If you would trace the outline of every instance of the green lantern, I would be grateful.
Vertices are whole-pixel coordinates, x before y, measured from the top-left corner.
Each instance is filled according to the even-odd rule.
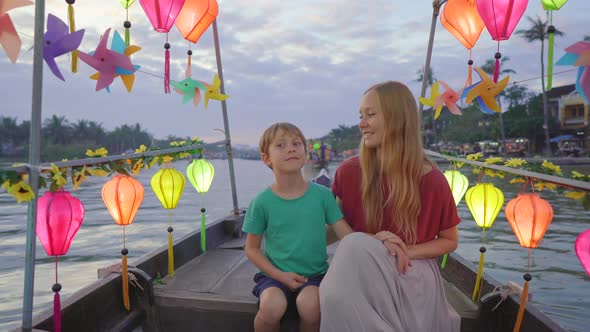
[[[444,175],[451,189],[452,193],[456,206],[457,206],[463,197],[465,193],[468,188],[469,182],[466,176],[464,176],[459,170],[456,169],[452,170],[445,170]],[[445,269],[448,254],[444,254],[441,264],[441,268]]]
[[[204,194],[208,191],[214,177],[215,171],[214,167],[210,162],[203,158],[199,159],[196,159],[191,162],[187,168],[186,172],[190,182],[201,195],[202,200],[201,209],[201,248],[204,253],[206,250],[206,217],[205,212],[206,212],[204,200]]]
[[[182,195],[185,184],[185,179],[183,174],[169,165],[165,166],[167,167],[161,169],[152,177],[151,182],[152,189],[164,207],[165,208],[170,210],[175,209]],[[171,211],[169,211],[168,216],[169,217],[167,230],[168,232],[168,274],[173,277],[174,274],[173,236],[172,235],[173,229],[171,225]]]
[[[318,150],[321,148],[321,144],[319,143],[314,143],[313,145],[313,149],[317,151]]]

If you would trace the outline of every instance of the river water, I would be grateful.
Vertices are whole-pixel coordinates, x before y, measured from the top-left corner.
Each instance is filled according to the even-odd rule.
[[[587,331],[590,324],[590,279],[579,262],[574,250],[575,238],[583,231],[589,228],[590,212],[584,211],[580,204],[557,194],[547,192],[541,195],[553,205],[555,216],[539,248],[533,251],[531,266],[532,281],[529,288],[533,296],[532,302],[567,329],[573,331]],[[120,251],[122,247],[122,228],[115,224],[102,201],[100,191],[106,179],[92,177],[73,194],[83,202],[86,208],[85,219],[66,256],[59,258],[59,281],[62,285],[62,298],[69,296],[74,292],[97,279],[97,269],[120,261]],[[11,196],[3,192],[0,196],[0,331],[10,330],[21,322],[24,269],[26,223],[26,204],[17,204]],[[166,244],[167,236],[168,213],[161,205],[150,188],[149,181],[155,170],[146,170],[138,178],[145,187],[145,197],[134,223],[126,228],[127,246],[131,260]],[[527,249],[520,247],[502,211],[490,231],[486,231],[486,251],[485,271],[502,283],[513,281],[522,284],[522,275],[526,272]],[[234,161],[239,205],[245,208],[254,196],[272,182],[272,173],[261,161],[238,160]],[[232,206],[227,160],[213,160],[216,174],[209,192],[204,196],[208,220],[213,220],[229,214]],[[35,313],[52,305],[54,276],[53,257],[48,257],[38,240],[35,276],[34,309]],[[188,183],[177,209],[173,210],[172,215],[175,239],[198,228],[201,197]],[[477,264],[481,242],[481,231],[475,224],[465,203],[460,202],[459,213],[463,220],[460,226],[460,242],[457,253]],[[507,201],[515,197],[521,186],[495,182],[503,190]],[[188,163],[184,161],[175,162],[175,167],[184,172]],[[590,166],[576,166],[575,169],[583,173],[590,173]],[[329,170],[332,175],[337,165],[331,165]],[[474,178],[466,169],[465,173],[473,182]],[[309,178],[315,174],[306,174]]]

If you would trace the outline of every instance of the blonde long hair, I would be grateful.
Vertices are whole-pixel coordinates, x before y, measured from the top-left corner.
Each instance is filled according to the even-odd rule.
[[[362,174],[362,201],[366,219],[367,232],[376,233],[382,230],[390,230],[394,225],[400,235],[409,245],[417,242],[417,224],[421,206],[419,187],[424,163],[428,160],[423,150],[416,101],[408,87],[399,82],[388,81],[371,86],[365,93],[373,90],[377,93],[384,119],[384,133],[380,147],[379,156],[376,148],[367,148],[362,138],[359,149]],[[394,220],[384,220],[384,210],[388,210]],[[387,186],[389,196],[385,197],[384,184]]]

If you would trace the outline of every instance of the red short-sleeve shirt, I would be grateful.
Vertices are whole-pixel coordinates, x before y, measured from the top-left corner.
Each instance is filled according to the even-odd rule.
[[[434,168],[422,177],[420,185],[421,210],[418,218],[417,231],[417,243],[423,243],[434,239],[440,231],[448,229],[459,224],[461,220],[458,214],[450,188],[446,179],[438,168]],[[355,156],[343,162],[337,169],[332,187],[333,193],[342,200],[342,211],[346,220],[355,232],[366,232],[365,215],[362,207],[361,170],[359,157]],[[391,220],[390,212],[386,211],[384,216],[385,220]],[[391,229],[382,229],[391,231],[399,235],[393,225]]]

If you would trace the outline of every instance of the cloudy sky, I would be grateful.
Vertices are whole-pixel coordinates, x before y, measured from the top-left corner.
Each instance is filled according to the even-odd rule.
[[[300,0],[296,1],[262,0],[220,0],[218,20],[223,67],[226,87],[231,135],[234,143],[255,145],[263,129],[276,121],[289,121],[299,125],[308,137],[318,137],[341,124],[356,125],[358,102],[361,94],[371,84],[386,80],[398,80],[408,84],[417,97],[420,92],[416,71],[424,65],[432,12],[431,0],[406,1],[378,0]],[[181,136],[201,136],[207,141],[223,139],[223,134],[214,129],[224,127],[220,103],[212,100],[207,111],[201,104],[195,108],[192,103],[182,104],[180,94],[163,92],[164,34],[154,32],[138,1],[130,7],[131,42],[144,48],[131,59],[147,73],[138,72],[132,94],[127,92],[119,79],[111,86],[111,94],[104,91],[95,92],[95,82],[88,78],[94,71],[84,63],[80,63],[80,73],[69,73],[67,55],[57,59],[66,82],[59,80],[45,67],[43,79],[43,119],[53,115],[65,116],[71,123],[83,118],[101,122],[109,131],[122,124],[139,124],[160,139],[170,134]],[[10,63],[4,52],[0,49],[0,115],[15,117],[20,121],[30,119],[32,86],[33,5],[9,11],[23,44],[17,64]],[[125,11],[118,1],[92,1],[75,2],[76,27],[87,29],[80,50],[88,52],[95,48],[102,33],[109,27],[123,32],[122,24],[125,19]],[[467,74],[468,51],[437,22],[432,62],[436,77],[458,89],[464,84]],[[590,0],[570,0],[561,10],[554,13],[553,24],[567,35],[556,39],[555,55],[557,60],[564,52],[564,48],[589,34]],[[501,43],[501,54],[510,57],[509,67],[517,71],[511,81],[526,80],[540,76],[540,43],[527,43],[514,33],[510,40]],[[210,82],[216,70],[213,34],[210,28],[193,47],[193,78]],[[171,79],[181,80],[184,74],[188,43],[173,26],[168,37],[171,44]],[[496,44],[485,29],[472,53],[476,65],[494,56]],[[530,25],[526,17],[545,16],[539,0],[530,0],[526,12],[516,29],[527,29]],[[47,0],[46,11],[66,20],[67,6],[64,0]],[[575,72],[554,76],[554,86],[574,83]],[[525,82],[531,90],[540,91],[540,79]],[[572,68],[556,67],[555,72]]]

